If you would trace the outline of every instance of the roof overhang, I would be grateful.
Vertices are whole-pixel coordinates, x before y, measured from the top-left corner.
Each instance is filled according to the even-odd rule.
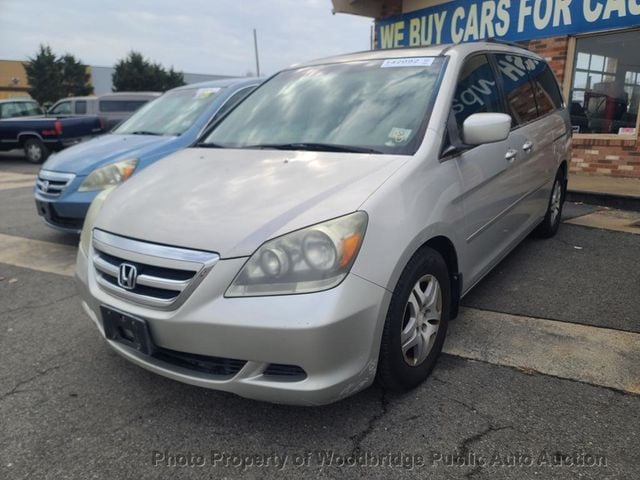
[[[345,13],[359,15],[377,19],[383,18],[389,14],[389,10],[398,11],[405,13],[425,8],[452,1],[453,0],[332,0],[334,13]]]
[[[381,18],[384,0],[332,0],[334,13],[345,13],[374,18]]]

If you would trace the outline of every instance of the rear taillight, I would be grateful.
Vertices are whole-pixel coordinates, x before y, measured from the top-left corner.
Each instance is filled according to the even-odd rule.
[[[54,123],[54,129],[57,135],[61,135],[63,133],[63,129],[62,124],[60,120],[56,120]]]

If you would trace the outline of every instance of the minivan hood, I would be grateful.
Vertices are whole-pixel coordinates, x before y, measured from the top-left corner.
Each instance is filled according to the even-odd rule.
[[[51,156],[43,165],[43,169],[52,171],[72,173],[80,176],[87,175],[97,168],[120,159],[132,158],[151,153],[156,149],[160,148],[169,142],[175,141],[176,137],[170,136],[136,135],[105,134],[88,141],[80,143]]]
[[[94,227],[116,234],[149,242],[215,252],[226,258],[250,255],[266,240],[300,228],[353,212],[410,157],[404,156],[258,150],[203,149],[186,149],[153,164],[116,189],[106,200]]]

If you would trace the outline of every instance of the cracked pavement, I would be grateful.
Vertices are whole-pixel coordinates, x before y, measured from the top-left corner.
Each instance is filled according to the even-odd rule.
[[[167,380],[132,365],[110,350],[82,311],[71,278],[0,263],[0,479],[44,479],[317,478],[568,479],[636,479],[640,464],[640,397],[612,389],[444,354],[427,383],[400,396],[374,387],[334,405],[315,409],[264,404]],[[525,241],[465,301],[466,306],[638,332],[640,304],[638,264],[619,254],[624,251],[632,259],[640,258],[640,236],[564,224],[557,242]],[[28,188],[1,191],[0,233],[72,245],[75,240],[46,229],[36,217]],[[589,467],[587,453],[600,463]],[[578,215],[592,210],[580,205]],[[603,289],[594,301],[596,285]]]

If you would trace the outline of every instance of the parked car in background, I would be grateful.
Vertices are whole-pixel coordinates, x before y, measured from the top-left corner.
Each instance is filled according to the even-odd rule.
[[[95,96],[71,97],[59,100],[48,109],[48,114],[59,117],[64,116],[93,115],[100,117],[103,120],[106,130],[110,130],[119,123],[128,118],[136,111],[146,103],[159,97],[162,93],[154,92],[118,92]]]
[[[49,226],[64,231],[79,232],[90,204],[101,190],[121,183],[140,170],[168,155],[193,144],[205,128],[224,115],[256,88],[261,79],[225,79],[184,86],[169,91],[155,100],[145,105],[126,121],[109,133],[53,156],[43,165],[38,175],[34,192],[38,212]]]
[[[366,52],[299,65],[274,75],[216,125],[198,144],[158,163],[94,202],[81,237],[76,270],[83,308],[115,351],[139,366],[175,380],[272,402],[315,405],[336,401],[369,386],[376,376],[390,390],[407,391],[425,380],[434,367],[444,342],[449,319],[455,317],[460,299],[532,231],[543,237],[553,236],[559,228],[571,150],[571,122],[556,79],[544,59],[524,49],[495,43],[476,43]]]
[[[7,100],[0,100],[0,119],[14,118],[19,117],[25,117],[40,116],[44,115],[44,111],[36,101],[29,99],[9,99]]]
[[[42,108],[33,100],[14,99],[10,100],[0,100],[0,151],[7,151],[15,149],[24,149],[27,160],[33,163],[42,163],[52,151],[58,151],[87,139],[103,132],[103,124],[97,116],[67,117],[62,118],[52,117],[45,117]]]

